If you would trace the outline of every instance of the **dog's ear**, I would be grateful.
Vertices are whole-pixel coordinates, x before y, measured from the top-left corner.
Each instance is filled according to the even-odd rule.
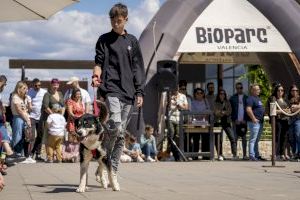
[[[97,134],[103,132],[103,128],[100,122],[100,120],[97,116],[96,118],[96,132]]]
[[[99,119],[101,123],[103,123],[107,120],[108,114],[108,109],[105,103],[101,101],[97,100],[96,102],[99,109],[99,116],[97,116]]]

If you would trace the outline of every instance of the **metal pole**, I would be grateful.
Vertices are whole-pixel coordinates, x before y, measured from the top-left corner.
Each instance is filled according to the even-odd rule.
[[[275,148],[276,149],[275,145],[276,129],[275,131],[276,125],[275,126],[276,121],[275,116],[271,116],[271,120],[272,136],[272,159],[271,157],[272,162],[272,166],[275,166],[275,162],[276,158],[275,157],[276,155],[275,150],[276,152]]]

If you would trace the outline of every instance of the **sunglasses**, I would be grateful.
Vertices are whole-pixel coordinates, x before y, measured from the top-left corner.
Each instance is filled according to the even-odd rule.
[[[179,90],[186,90],[186,88],[179,88]]]
[[[200,94],[203,95],[203,92],[196,92],[196,94]]]
[[[299,91],[296,89],[292,89],[291,91],[293,92],[294,91]]]
[[[225,93],[220,93],[220,95],[225,95]]]
[[[41,87],[41,84],[36,84],[35,87]]]
[[[237,91],[239,89],[243,89],[243,87],[236,87]]]

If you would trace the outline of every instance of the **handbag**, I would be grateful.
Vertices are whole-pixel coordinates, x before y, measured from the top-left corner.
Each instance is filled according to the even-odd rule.
[[[36,139],[35,138],[34,132],[33,132],[31,127],[26,127],[24,131],[25,133],[25,138],[26,142],[32,142]]]

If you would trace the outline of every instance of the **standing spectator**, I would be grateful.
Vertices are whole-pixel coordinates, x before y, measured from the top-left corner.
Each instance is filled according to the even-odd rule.
[[[210,108],[209,102],[207,100],[205,96],[204,90],[200,88],[195,88],[193,94],[194,92],[194,99],[192,100],[191,107],[191,111],[194,112],[204,112],[211,111]],[[199,152],[199,148],[200,134],[190,134],[192,135],[191,137],[193,140],[193,152]],[[197,161],[198,157],[197,157],[192,158]],[[202,136],[204,135],[206,134],[202,134]]]
[[[41,117],[40,119],[42,123],[42,128],[43,132],[41,138],[41,140],[36,140],[36,142],[37,144],[34,145],[41,145],[38,143],[45,143],[46,147],[47,145],[47,140],[46,123],[48,116],[53,113],[52,110],[52,106],[55,104],[59,104],[62,108],[62,113],[64,113],[64,107],[63,109],[64,102],[63,95],[59,90],[59,81],[57,78],[53,78],[51,81],[50,87],[47,93],[45,93],[42,104],[41,113]],[[41,154],[39,148],[37,154]]]
[[[31,98],[27,95],[28,88],[26,83],[22,81],[18,81],[16,85],[15,89],[12,95],[11,106],[11,108],[13,116],[13,121],[12,132],[13,130],[12,140],[14,151],[19,155],[21,155],[23,151],[26,158],[27,159],[21,163],[25,163],[28,164],[37,162],[31,158],[29,154],[29,142],[25,140],[25,129],[30,128],[31,128],[31,123],[29,115],[30,105]]]
[[[187,99],[185,95],[179,92],[179,87],[176,87],[178,88],[174,91],[172,91],[171,98],[171,103],[170,107],[169,116],[170,121],[168,122],[170,127],[170,132],[168,132],[169,136],[167,137],[173,139],[178,146],[179,144],[179,129],[180,111],[183,110],[187,110],[188,108],[188,104]],[[168,145],[170,149],[173,154],[175,161],[180,161],[179,153],[175,147],[173,146],[171,141],[168,141],[169,144]]]
[[[41,114],[41,109],[44,95],[48,92],[45,89],[41,88],[41,83],[39,79],[36,78],[32,80],[33,87],[29,89],[28,93],[28,97],[29,95],[31,99],[32,110],[31,108],[30,116],[32,131],[35,135],[36,132],[36,140],[33,147],[31,152],[33,157],[36,152],[37,152],[36,157],[35,155],[36,160],[40,160],[42,159],[40,153],[42,137],[42,132],[43,132],[42,128],[42,124],[40,120]]]
[[[283,114],[281,110],[277,109],[276,112],[276,119],[275,117],[276,123],[275,129],[276,137],[276,158],[279,160],[288,160],[289,158],[286,154],[286,144],[289,126],[288,122],[289,118],[289,117]],[[270,111],[270,103],[276,101],[277,103],[284,111],[289,112],[289,108],[288,110],[289,105],[285,98],[284,88],[281,84],[277,84],[274,89],[273,93],[269,99],[271,100],[267,105],[266,112],[269,113]]]
[[[289,121],[290,127],[290,134],[291,134],[289,138],[292,149],[293,155],[293,159],[300,159],[300,115],[299,113],[291,117],[290,118],[290,123]],[[300,107],[300,99],[299,90],[297,86],[293,84],[290,88],[289,91],[288,99],[290,107],[292,113],[299,111]]]
[[[179,92],[185,95],[186,95],[188,103],[188,110],[192,109],[191,108],[192,97],[187,93],[187,81],[185,80],[180,80],[179,83]]]
[[[52,114],[49,115],[47,119],[47,128],[48,132],[47,147],[47,162],[52,164],[53,160],[53,155],[54,151],[56,152],[56,156],[57,160],[55,160],[59,163],[62,162],[61,144],[63,140],[65,131],[66,121],[62,114],[62,109],[60,105],[55,103],[52,107]]]
[[[239,137],[243,138],[242,139],[242,141],[243,159],[246,160],[247,158],[247,138],[246,140],[247,126],[246,120],[247,116],[246,109],[246,104],[248,96],[244,94],[243,90],[243,86],[241,82],[239,82],[235,84],[236,92],[230,99],[231,106],[232,110],[231,114],[232,124],[234,132],[236,142],[237,142]]]
[[[64,149],[67,150],[73,150],[71,151],[63,152],[63,154],[67,157],[63,157],[64,161],[70,160],[73,162],[77,162],[79,159],[79,143],[77,137],[75,126],[75,120],[81,117],[84,113],[85,112],[81,98],[81,94],[80,89],[74,89],[72,92],[71,98],[66,103],[67,107],[68,117],[67,122],[68,140],[64,145]]]
[[[208,82],[206,86],[207,93],[205,98],[206,98],[209,104],[210,109],[213,111],[214,109],[215,101],[216,97],[214,93],[215,89],[214,83],[212,82]],[[202,152],[206,152],[210,151],[209,142],[210,138],[209,134],[202,134],[201,137],[202,137],[202,141],[201,150]],[[206,160],[210,158],[209,157],[203,156],[203,160],[204,159]]]
[[[143,154],[145,154],[147,163],[148,162],[153,162],[158,161],[157,157],[157,153],[156,142],[154,135],[153,137],[154,129],[151,125],[146,125],[145,128],[145,132],[142,136],[141,134],[141,146]]]
[[[112,28],[111,32],[101,35],[97,42],[96,47],[95,65],[93,72],[93,84],[95,87],[99,87],[99,93],[102,98],[106,98],[106,102],[110,112],[110,117],[116,124],[120,132],[117,136],[111,136],[109,145],[108,146],[108,156],[111,168],[109,171],[109,177],[112,188],[115,191],[119,191],[120,187],[117,178],[118,165],[124,144],[124,133],[126,129],[129,113],[136,98],[136,103],[137,107],[142,107],[143,102],[145,75],[143,59],[138,41],[133,35],[127,33],[125,26],[128,20],[128,10],[126,5],[119,3],[112,7],[109,13]],[[100,84],[102,80],[104,84]]]
[[[89,113],[90,111],[90,109],[91,99],[89,94],[88,91],[80,87],[79,82],[79,78],[77,77],[71,77],[69,81],[68,80],[67,85],[70,85],[71,87],[72,88],[68,89],[64,96],[64,100],[65,102],[69,99],[71,98],[72,92],[75,89],[79,89],[81,93],[81,97],[82,101],[85,111],[85,113]]]
[[[75,120],[81,117],[84,113],[84,109],[83,104],[81,98],[81,93],[79,89],[74,89],[72,92],[71,98],[68,100],[67,101],[67,110],[68,114],[67,125],[67,129],[69,133],[69,136],[74,135],[71,137],[76,137]]]
[[[265,160],[260,156],[259,151],[259,143],[261,135],[263,130],[263,126],[264,114],[265,110],[262,103],[261,99],[259,97],[260,92],[260,88],[258,84],[253,84],[250,89],[251,93],[251,97],[250,95],[247,100],[246,109],[248,117],[247,123],[250,131],[249,148],[249,159],[253,161],[261,160]]]
[[[220,89],[217,95],[217,97],[215,103],[214,113],[215,117],[214,122],[215,120],[215,126],[221,126],[222,128],[225,132],[230,142],[231,146],[231,150],[233,157],[233,159],[237,159],[237,147],[236,142],[233,131],[231,127],[231,113],[232,111],[230,103],[227,99],[227,95],[225,90],[221,89]],[[220,146],[219,151],[219,160],[223,160],[224,158],[222,154],[223,150],[222,146],[223,140],[221,135],[220,141],[220,145],[216,140],[217,148],[219,144]]]

